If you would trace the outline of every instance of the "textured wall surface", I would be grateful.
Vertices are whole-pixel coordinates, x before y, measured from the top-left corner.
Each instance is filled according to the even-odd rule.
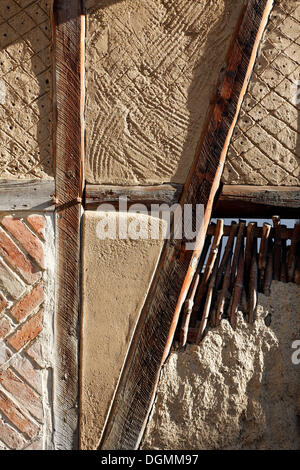
[[[253,326],[246,323],[240,312],[237,329],[234,331],[227,320],[222,320],[219,328],[210,330],[200,346],[189,345],[184,352],[172,352],[163,370],[154,408],[144,438],[142,449],[300,449],[299,419],[300,413],[300,399],[299,390],[300,382],[299,365],[292,363],[292,354],[296,351],[292,347],[293,342],[300,339],[300,287],[294,284],[286,284],[273,281],[271,297],[265,297],[259,293],[257,320]],[[265,317],[272,322],[266,327]]]
[[[86,119],[87,140],[86,177],[89,182],[120,184],[175,182],[185,182],[201,133],[210,100],[215,90],[220,70],[223,66],[243,0],[232,0],[87,0],[87,96]]]
[[[34,214],[25,218],[18,216],[5,216],[0,219],[0,449],[38,449],[51,448],[51,434],[52,430],[50,398],[51,382],[50,351],[52,338],[51,327],[53,320],[53,273],[51,269],[53,265],[53,229],[50,217]]]
[[[97,449],[105,421],[137,320],[151,281],[163,244],[163,240],[136,240],[128,239],[102,240],[97,237],[97,226],[106,213],[88,211],[84,213],[83,236],[83,274],[82,278],[83,286],[81,357],[81,405],[80,444],[82,449]],[[117,223],[124,223],[127,228],[141,220],[138,217],[124,213],[117,216]],[[143,214],[142,218],[147,228],[153,219]]]
[[[233,141],[229,150],[223,176],[223,182],[233,184],[280,185],[299,185],[300,179],[300,103],[299,99],[300,83],[300,10],[299,0],[276,0],[275,5],[268,24],[241,112],[233,137]],[[298,88],[298,104],[295,102]],[[294,81],[299,81],[297,86]]]
[[[1,0],[0,17],[0,141],[1,145],[0,154],[0,178],[45,178],[53,175],[51,144],[51,134],[52,108],[50,87],[52,83],[50,50],[51,34],[49,10],[52,2],[48,0]]]

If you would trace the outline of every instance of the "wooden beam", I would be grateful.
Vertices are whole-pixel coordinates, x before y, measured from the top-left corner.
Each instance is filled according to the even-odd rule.
[[[275,213],[284,218],[298,218],[300,215],[300,187],[264,186],[234,185],[224,185],[216,202],[213,212],[214,217],[265,218],[271,218]]]
[[[54,180],[12,180],[0,179],[0,211],[38,211],[54,211],[55,207],[54,201],[55,185]]]
[[[149,207],[153,204],[161,204],[165,203],[171,205],[179,202],[183,189],[183,185],[179,184],[167,184],[147,186],[119,186],[99,185],[87,184],[85,190],[85,202],[84,206],[86,210],[91,209],[96,209],[100,204],[107,203],[114,205],[118,205],[120,197],[127,197],[128,207],[134,204],[143,204]]]
[[[180,312],[184,303],[199,261],[211,215],[214,199],[218,189],[227,151],[255,61],[258,48],[272,5],[272,0],[250,0],[243,10],[227,60],[227,66],[211,109],[210,115],[199,145],[198,151],[181,199],[181,204],[201,204],[205,206],[204,222],[201,230],[197,237],[194,251],[187,250],[182,242],[167,244],[164,250],[129,351],[128,356],[100,445],[101,449],[134,449],[138,447],[144,432],[150,410],[153,403],[162,365],[169,353],[173,340]]]
[[[56,113],[54,146],[56,157],[56,232],[57,278],[55,331],[56,353],[56,367],[54,373],[54,444],[56,449],[78,449],[78,352],[79,330],[79,280],[80,258],[80,225],[83,171],[83,56],[84,25],[81,0],[54,0],[53,13],[53,37]]]

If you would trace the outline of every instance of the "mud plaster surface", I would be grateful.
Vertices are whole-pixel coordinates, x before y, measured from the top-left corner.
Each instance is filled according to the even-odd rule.
[[[51,0],[1,0],[0,15],[0,167],[0,178],[47,178],[53,176],[53,168],[51,144],[52,104],[51,84],[52,80],[50,49],[51,40],[50,13]]]
[[[87,135],[86,179],[91,183],[136,184],[169,182],[185,183],[199,141],[209,102],[216,88],[216,84],[241,10],[242,0],[142,0],[104,1],[88,0],[86,73],[87,81],[86,129]]]
[[[299,0],[276,0],[260,49],[250,83],[234,133],[231,146],[228,153],[223,176],[223,182],[230,184],[282,185],[299,185],[300,179],[300,115],[299,86],[295,84],[300,81],[300,5]]]
[[[130,239],[100,240],[96,235],[97,226],[105,213],[101,212],[86,211],[84,215],[83,230],[83,264],[82,285],[83,293],[81,347],[81,396],[80,445],[82,449],[97,449],[106,419],[135,326],[148,291],[163,244],[163,240],[134,240]],[[146,216],[135,216],[122,213],[117,215],[118,225],[121,220],[130,228],[130,224],[142,219],[148,228],[153,218]]]
[[[253,327],[246,323],[240,313],[237,330],[233,331],[227,320],[222,320],[221,325],[218,329],[210,330],[200,346],[189,345],[184,353],[172,352],[163,370],[154,407],[142,445],[142,449],[300,449],[300,443],[300,365],[293,365],[291,358],[294,351],[291,346],[294,340],[300,340],[300,288],[294,284],[285,284],[273,281],[271,297],[259,295],[257,319]],[[267,327],[264,320],[267,315],[271,315],[271,325]]]

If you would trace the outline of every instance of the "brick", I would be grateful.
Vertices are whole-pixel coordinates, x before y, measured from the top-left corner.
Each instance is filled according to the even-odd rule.
[[[12,356],[12,352],[11,351],[7,346],[3,340],[0,340],[0,366],[1,366],[7,362]]]
[[[9,369],[0,372],[0,384],[13,396],[23,409],[28,411],[37,419],[41,422],[43,415],[43,411],[41,398],[26,384],[19,379],[15,373],[9,368]]]
[[[25,291],[25,287],[22,283],[15,275],[11,273],[5,265],[0,261],[0,289],[14,299],[17,299],[23,295]]]
[[[37,284],[30,292],[12,307],[10,311],[10,315],[19,322],[23,320],[29,316],[36,308],[40,306],[44,299],[44,293],[42,283]]]
[[[35,232],[44,240],[45,240],[44,232],[45,228],[45,220],[44,216],[40,215],[30,215],[26,220]]]
[[[27,348],[26,353],[30,359],[32,359],[38,366],[42,368],[45,366],[45,362],[43,358],[42,347],[39,337],[34,343]]]
[[[8,304],[6,300],[0,292],[0,314],[8,305]]]
[[[21,450],[23,447],[25,442],[21,435],[16,431],[9,425],[6,423],[0,418],[0,438],[4,444],[5,444],[11,449],[17,450]]]
[[[1,228],[0,230],[0,253],[4,257],[5,261],[17,271],[23,278],[27,283],[32,284],[38,281],[41,277],[41,273],[31,262],[19,249],[16,245],[6,234]]]
[[[19,327],[17,331],[8,338],[7,341],[14,349],[18,351],[26,345],[36,337],[42,330],[42,308],[38,313],[31,317],[24,323]]]
[[[0,320],[0,339],[4,338],[5,337],[11,332],[12,328],[11,324],[7,317],[2,317]]]
[[[43,450],[43,441],[42,439],[38,439],[30,444],[30,445],[23,449],[26,450]]]
[[[6,216],[2,218],[1,223],[6,229],[20,244],[37,264],[43,268],[44,266],[44,255],[43,246],[40,240],[29,229],[20,219],[12,216]]]
[[[32,364],[30,360],[22,356],[18,356],[13,359],[12,367],[17,371],[19,375],[23,377],[30,386],[35,389],[38,393],[42,394],[42,371]]]
[[[32,438],[36,436],[39,430],[39,426],[26,417],[19,407],[9,398],[0,390],[0,410],[2,411],[3,415],[7,417],[9,421],[15,425],[20,431],[29,437]]]

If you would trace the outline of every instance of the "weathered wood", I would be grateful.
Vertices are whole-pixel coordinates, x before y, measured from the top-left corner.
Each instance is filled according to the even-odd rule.
[[[263,291],[264,295],[269,296],[270,296],[272,279],[273,277],[273,242],[271,238],[270,238],[268,243],[267,264],[265,272],[264,286]]]
[[[127,197],[127,201],[128,207],[134,204],[145,204],[148,208],[152,204],[166,204],[171,205],[179,202],[183,189],[183,185],[179,184],[169,184],[146,186],[119,186],[99,185],[87,184],[85,190],[85,209],[96,209],[101,204],[105,203],[114,205],[114,206],[119,204],[119,198]]]
[[[247,297],[248,297],[250,273],[251,264],[252,258],[253,246],[255,238],[256,238],[254,234],[255,228],[257,227],[257,223],[255,222],[249,222],[247,228],[246,246],[245,251],[245,273],[244,278]]]
[[[277,213],[282,217],[298,217],[300,208],[300,191],[299,187],[262,186],[236,185],[224,185],[215,206],[213,213],[214,217],[240,217],[249,218],[253,217],[257,218],[264,217],[262,218],[272,217],[275,208]]]
[[[56,367],[54,373],[54,418],[55,422],[54,443],[56,449],[73,449],[78,447],[78,361],[79,310],[80,228],[81,205],[83,178],[83,144],[82,137],[83,85],[82,80],[84,51],[83,50],[84,22],[82,16],[81,0],[54,0],[53,13],[53,41],[56,103],[56,121],[54,143],[56,158],[56,217],[57,283],[55,328],[56,350]]]
[[[257,239],[254,237],[252,247],[252,252],[250,272],[249,292],[248,309],[248,320],[250,324],[253,324],[255,320],[256,309],[257,303],[257,298],[258,278],[258,274],[257,251]]]
[[[218,297],[216,310],[215,319],[215,326],[219,326],[223,315],[225,310],[225,306],[226,298],[229,297],[230,275],[231,270],[231,266],[230,259],[228,259],[225,271],[225,273],[221,290]]]
[[[228,239],[220,265],[216,280],[216,289],[218,290],[227,264],[228,258],[232,256],[232,249],[237,231],[238,227],[238,225],[236,222],[232,222],[231,227],[230,233]]]
[[[280,217],[278,216],[273,216],[272,218],[274,226],[274,239],[273,260],[273,279],[275,280],[279,280],[280,278],[281,260],[281,234]]]
[[[235,282],[232,296],[232,300],[229,309],[229,316],[228,314],[230,320],[231,326],[235,329],[237,325],[237,314],[239,306],[241,301],[242,293],[244,286],[244,239],[242,239],[239,254],[238,260],[237,273]]]
[[[294,227],[293,233],[291,239],[291,245],[289,250],[288,265],[288,282],[293,282],[296,264],[296,254],[298,241],[300,240],[300,224],[296,223]]]
[[[259,288],[260,292],[263,292],[263,285],[267,260],[268,244],[270,236],[271,230],[271,225],[266,223],[264,223],[262,229],[261,242],[260,246],[258,262],[259,276]]]
[[[37,211],[54,211],[55,207],[55,185],[54,180],[10,180],[0,179],[0,211],[16,211],[20,210]]]
[[[286,283],[287,281],[287,245],[286,240],[281,240],[281,252],[282,256],[281,260],[281,264],[280,281]]]
[[[200,274],[197,274],[194,279],[193,283],[191,287],[191,292],[188,298],[185,302],[183,319],[182,320],[182,325],[180,331],[180,335],[179,346],[180,348],[184,348],[186,344],[187,340],[189,327],[190,319],[194,304],[194,299],[199,282],[200,278]]]
[[[280,236],[282,240],[290,240],[293,238],[294,230],[293,228],[289,228],[281,227]],[[263,227],[259,227],[255,226],[253,229],[253,236],[257,238],[261,238],[263,234]],[[231,226],[227,225],[224,225],[224,236],[229,236],[230,234]],[[213,236],[215,230],[215,226],[211,224],[208,228],[207,233],[212,236]],[[271,228],[270,234],[270,238],[274,237],[275,232],[273,228]],[[243,233],[243,237],[247,237],[247,228],[244,228]]]
[[[181,310],[195,273],[204,243],[214,201],[218,189],[228,147],[253,68],[258,48],[272,5],[272,0],[250,0],[243,10],[235,36],[227,58],[227,65],[210,112],[180,203],[185,204],[204,204],[205,210],[203,224],[197,236],[194,251],[187,250],[181,242],[168,244],[162,255],[131,346],[103,437],[100,444],[101,449],[129,449],[138,448],[154,398],[161,368],[169,353]]]

